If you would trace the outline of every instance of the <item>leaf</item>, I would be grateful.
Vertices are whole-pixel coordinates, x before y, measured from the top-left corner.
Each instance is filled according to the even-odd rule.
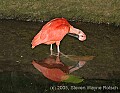
[[[77,76],[71,75],[66,75],[69,77],[65,79],[67,80],[63,80],[62,82],[73,83],[79,83],[83,82],[84,79],[81,78]]]

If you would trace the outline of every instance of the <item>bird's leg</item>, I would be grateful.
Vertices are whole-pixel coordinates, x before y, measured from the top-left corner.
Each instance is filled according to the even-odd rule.
[[[57,52],[58,52],[57,56],[61,55],[60,54],[60,49],[58,44],[57,48]]]
[[[51,43],[50,51],[51,50],[53,50],[52,45]]]
[[[53,48],[51,43],[50,50],[52,56],[53,54]]]
[[[58,55],[59,56],[60,51],[59,44],[60,46],[60,41],[58,41],[56,42]]]
[[[66,55],[61,52],[60,51],[60,46],[59,48],[60,42],[61,41],[58,41],[56,42],[58,55],[56,56],[60,56],[60,54],[66,57],[68,56]]]
[[[57,52],[60,53],[60,49],[58,44],[57,48]]]

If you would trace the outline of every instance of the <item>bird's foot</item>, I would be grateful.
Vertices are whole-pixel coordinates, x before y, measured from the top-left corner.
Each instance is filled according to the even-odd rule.
[[[59,52],[60,55],[65,57],[69,57],[67,55],[61,52]]]
[[[67,58],[68,56],[65,54],[61,52],[56,53],[55,54],[52,50],[50,55],[57,56],[62,56]]]
[[[58,53],[52,53],[52,55],[56,56],[60,56],[61,54],[60,50]]]
[[[53,50],[50,54],[50,56],[58,56],[58,53],[54,53]]]

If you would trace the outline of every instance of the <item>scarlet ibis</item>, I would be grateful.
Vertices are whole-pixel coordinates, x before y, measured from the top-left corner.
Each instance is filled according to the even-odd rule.
[[[78,35],[78,39],[81,41],[87,40],[86,39],[86,35],[80,30],[76,28],[75,28],[69,24],[69,22],[64,18],[56,18],[52,20],[45,24],[42,28],[40,32],[36,35],[32,41],[32,48],[34,48],[36,46],[40,44],[49,44],[47,45],[51,44],[50,50],[52,51],[53,50],[52,48],[52,44],[56,43],[57,47],[57,52],[60,53],[60,49],[59,48],[60,42],[66,34],[71,33],[75,35]]]

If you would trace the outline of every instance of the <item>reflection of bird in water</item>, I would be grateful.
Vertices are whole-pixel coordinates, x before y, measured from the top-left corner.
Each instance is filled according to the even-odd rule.
[[[85,60],[84,62],[80,62],[75,66],[68,66],[61,62],[59,58],[59,55],[56,59],[55,56],[49,56],[49,57],[44,59],[39,62],[33,61],[32,63],[36,69],[37,69],[46,77],[51,80],[58,82],[65,80],[69,78],[69,74],[75,71],[76,70],[77,70],[82,67],[85,63]]]
[[[49,57],[45,59],[44,59],[38,63],[39,62],[33,61],[32,63],[36,69],[37,69],[46,77],[51,80],[58,82],[62,81],[63,78],[64,80],[64,78],[69,71],[68,67],[62,63],[58,60],[56,59],[55,61],[54,57],[51,56]]]
[[[51,21],[44,25],[40,32],[36,35],[32,41],[32,48],[33,48],[38,45],[43,43],[44,44],[51,44],[50,51],[51,49],[51,54],[52,52],[52,44],[56,43],[57,47],[58,54],[59,52],[60,54],[60,50],[59,48],[60,42],[66,34],[70,33],[74,34],[72,36],[78,35],[78,39],[81,41],[84,41],[86,39],[86,35],[80,30],[75,28],[69,24],[67,20],[63,18],[58,18],[51,20]]]
[[[86,61],[80,61],[74,66],[70,66],[69,69],[69,73],[75,72],[74,71],[79,69],[85,65]]]

